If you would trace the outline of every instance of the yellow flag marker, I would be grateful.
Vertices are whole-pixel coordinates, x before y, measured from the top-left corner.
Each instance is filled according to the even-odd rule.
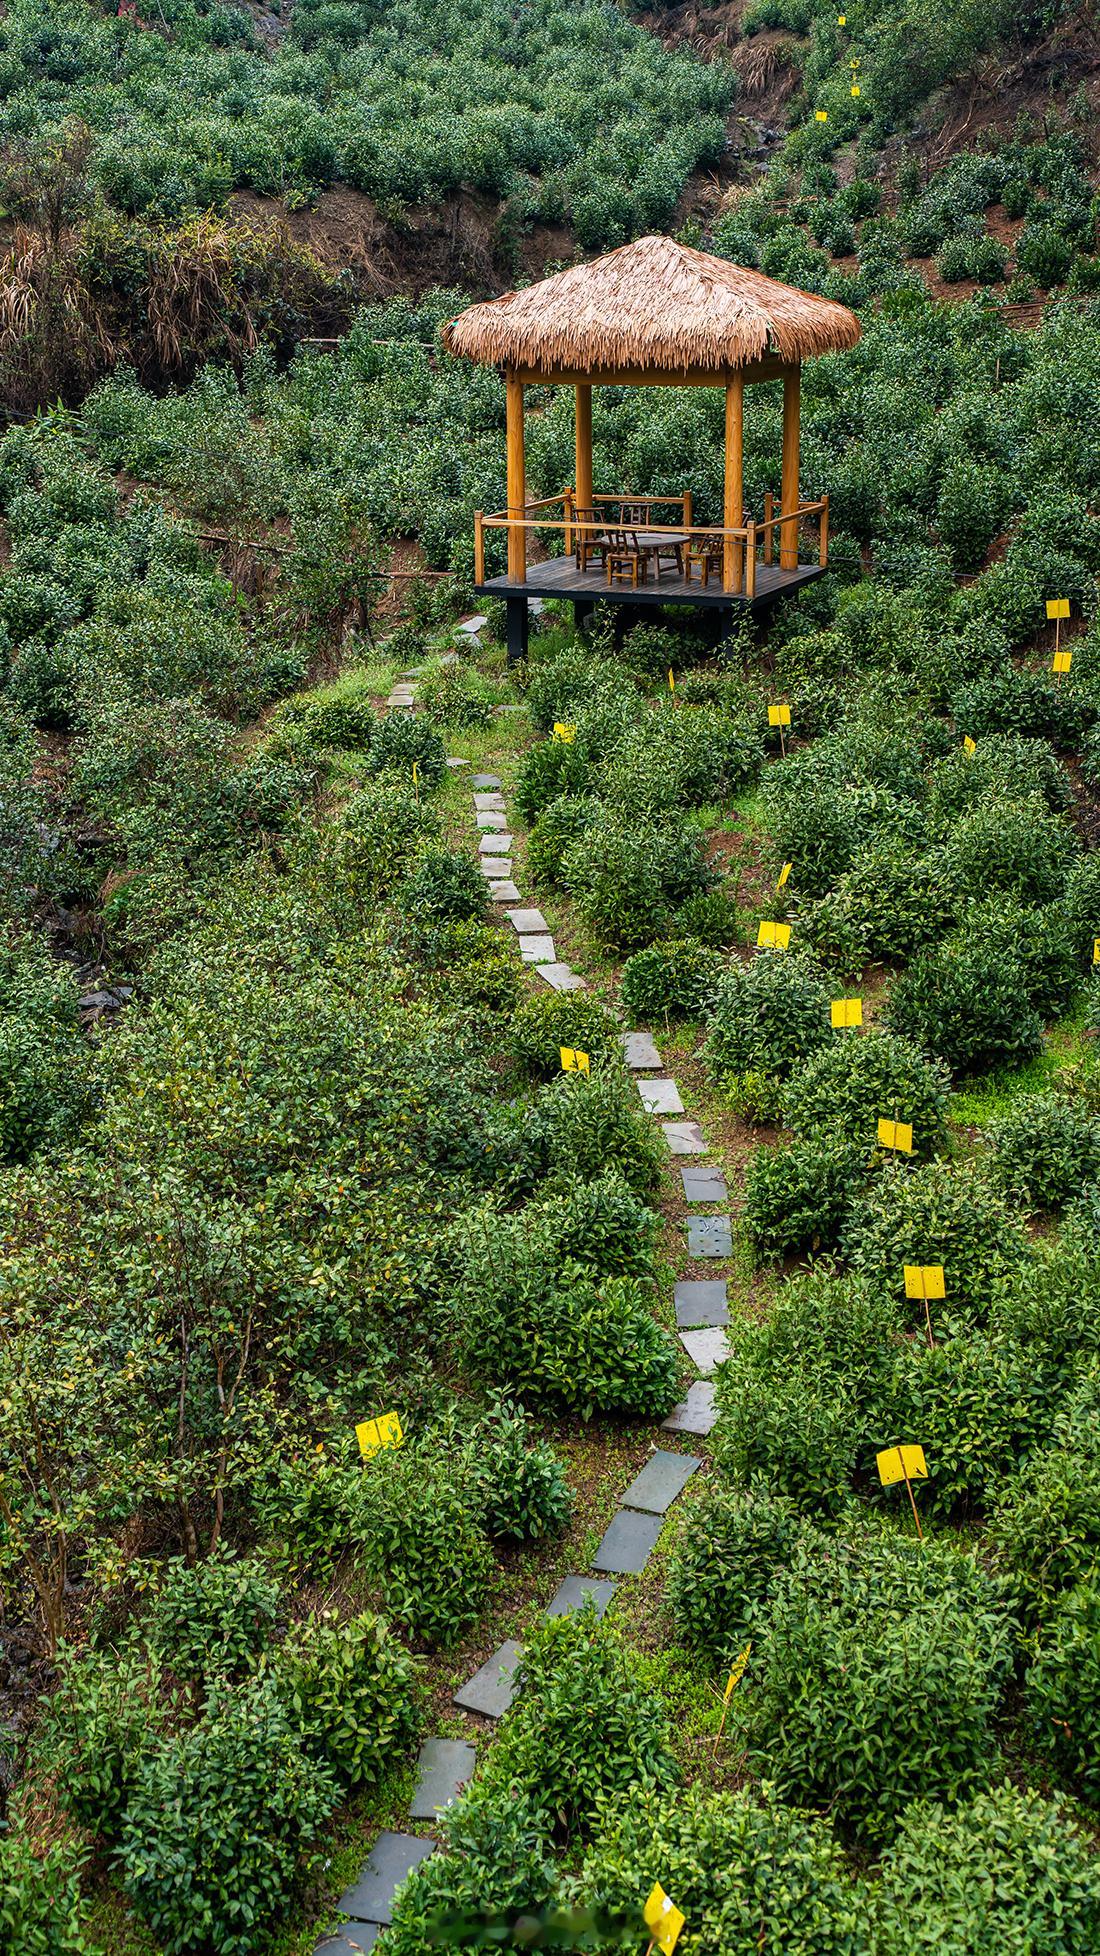
[[[832,1000],[830,1007],[832,1028],[837,1029],[862,1026],[863,1020],[861,998]]]
[[[776,887],[777,890],[784,888],[788,882],[793,866],[792,862],[787,861],[782,866],[777,880]]]
[[[1092,961],[1094,965],[1100,964],[1100,936],[1094,939],[1093,957]]]
[[[553,723],[553,738],[565,743],[572,743],[576,737],[576,725],[569,723]]]
[[[827,112],[823,110],[817,110],[815,113],[815,120],[820,123],[824,123],[828,120]]]
[[[911,1482],[915,1479],[927,1478],[927,1469],[923,1449],[918,1445],[905,1444],[886,1449],[876,1454],[876,1462],[882,1487],[888,1487],[904,1479],[910,1501],[918,1536],[923,1537]]]
[[[563,1046],[559,1048],[562,1071],[589,1074],[590,1070],[590,1057],[588,1053],[582,1050]]]
[[[913,1132],[912,1125],[890,1119],[879,1118],[877,1125],[878,1146],[911,1154],[913,1145]]]
[[[853,98],[861,96],[861,87],[857,84],[853,84],[851,87],[850,93]]]
[[[355,1431],[362,1457],[369,1458],[380,1450],[398,1447],[403,1441],[403,1432],[399,1416],[395,1411],[381,1415],[377,1418],[356,1425]]]
[[[976,752],[976,743],[970,735],[964,735],[963,742],[964,750],[969,757],[973,757]]]
[[[789,948],[791,929],[789,924],[767,921],[762,921],[758,928],[757,948],[772,948],[785,949]]]
[[[1068,598],[1062,598],[1048,599],[1045,606],[1047,621],[1056,621],[1070,618],[1070,604]]]
[[[935,1345],[929,1307],[930,1301],[944,1301],[946,1294],[945,1290],[944,1267],[940,1264],[929,1266],[904,1266],[905,1291],[907,1299],[923,1301],[926,1315],[926,1327],[929,1349],[934,1349]]]
[[[770,727],[787,727],[791,725],[791,710],[788,704],[769,704],[768,709],[768,721]]]
[[[1058,675],[1063,675],[1069,672],[1071,668],[1073,655],[1071,650],[1056,650],[1053,656],[1052,665],[1052,671]]]
[[[646,1926],[653,1932],[647,1955],[656,1949],[663,1956],[672,1956],[685,1922],[685,1916],[672,1902],[658,1882],[653,1888],[644,1907],[643,1916]]]
[[[673,670],[670,668],[668,672],[668,678],[670,693],[675,694],[675,680]]]
[[[838,15],[837,24],[844,27],[847,23],[845,14]]]
[[[716,1758],[723,1733],[731,1697],[734,1690],[741,1680],[747,1667],[752,1648],[751,1640],[736,1657],[730,1670],[722,1697],[723,1707],[719,1726],[714,1743],[714,1755]]]

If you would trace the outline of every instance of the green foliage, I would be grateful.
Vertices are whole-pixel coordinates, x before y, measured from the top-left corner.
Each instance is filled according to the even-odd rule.
[[[1100,1178],[1100,1125],[1088,1108],[1053,1093],[1021,1095],[985,1130],[991,1153],[991,1171],[1000,1185],[1033,1208],[1053,1210],[1080,1193],[1086,1184]]]
[[[833,1806],[842,1824],[868,1840],[889,1839],[908,1801],[919,1796],[931,1779],[953,1801],[982,1787],[994,1758],[994,1719],[1011,1664],[1010,1628],[993,1588],[975,1563],[945,1543],[870,1536],[839,1541],[828,1553],[815,1542],[796,1554],[790,1569],[776,1580],[750,1702],[754,1759],[786,1799]]]
[[[80,1893],[80,1876],[84,1855],[67,1843],[52,1844],[41,1851],[22,1833],[12,1828],[0,1836],[0,1950],[7,1956],[98,1956],[87,1934],[88,1918]]]
[[[1070,1409],[1058,1424],[1056,1443],[1032,1455],[1005,1484],[989,1521],[989,1541],[1019,1590],[1023,1611],[1029,1616],[1045,1613],[1052,1597],[1080,1582],[1094,1584],[1100,1576],[1100,1509],[1097,1504],[1100,1474],[1095,1447],[1096,1419]]]
[[[783,1078],[797,1062],[827,1045],[831,1038],[828,991],[815,969],[804,961],[781,952],[765,952],[746,965],[731,967],[720,983],[709,1020],[705,1057],[709,1072],[721,1084],[747,1072]]]
[[[641,819],[629,822],[611,812],[566,849],[561,862],[561,880],[572,896],[579,916],[601,941],[619,950],[633,950],[666,933],[675,908],[697,892],[707,889],[715,878],[705,862],[699,836],[687,826],[670,820],[659,824]]]
[[[783,1094],[784,1115],[796,1134],[804,1135],[819,1127],[875,1149],[878,1118],[896,1119],[912,1125],[914,1151],[926,1154],[942,1144],[949,1089],[948,1073],[942,1062],[927,1057],[916,1045],[895,1033],[873,1029],[862,1036],[848,1036],[821,1047],[792,1072]]]
[[[1000,889],[1031,903],[1040,903],[1057,897],[1062,891],[1073,850],[1072,836],[1062,821],[1038,798],[1033,796],[1016,803],[999,798],[979,803],[955,824],[945,840],[944,855],[946,873],[962,894],[978,898]]]
[[[489,893],[478,866],[466,853],[432,851],[427,852],[397,893],[396,901],[401,914],[422,929],[437,923],[483,920],[488,915],[490,900]]]
[[[431,1647],[449,1648],[476,1622],[487,1600],[493,1576],[493,1558],[483,1529],[481,1507],[473,1489],[454,1479],[448,1459],[426,1448],[405,1446],[380,1453],[364,1464],[363,1558],[367,1573],[379,1587],[387,1613],[404,1626],[410,1636]]]
[[[856,1142],[814,1136],[786,1147],[757,1147],[750,1156],[746,1167],[742,1220],[753,1247],[759,1257],[781,1257],[791,1252],[806,1251],[813,1253],[836,1244],[851,1199],[869,1173],[866,1149]]]
[[[664,1018],[700,1019],[712,1007],[725,962],[720,953],[690,939],[675,939],[635,953],[624,965],[621,982],[621,1000],[629,1017],[661,1023]]]
[[[417,1733],[418,1718],[415,1697],[416,1666],[383,1620],[365,1612],[341,1621],[334,1615],[310,1618],[293,1626],[279,1651],[274,1671],[281,1697],[319,1767],[347,1787],[381,1778]]]
[[[563,1464],[548,1441],[538,1439],[531,1445],[531,1423],[522,1406],[500,1394],[495,1397],[474,1431],[475,1473],[485,1507],[485,1524],[492,1538],[512,1542],[540,1541],[560,1532],[568,1523],[572,1510],[572,1499]]]
[[[947,1301],[934,1306],[936,1318],[966,1323],[985,1313],[999,1286],[1018,1273],[1030,1255],[1027,1235],[1001,1195],[979,1172],[933,1160],[910,1168],[890,1164],[851,1204],[843,1236],[844,1253],[854,1267],[900,1302],[904,1299],[904,1265],[943,1264]],[[916,1330],[925,1323],[922,1303],[909,1304]]]
[[[757,1629],[776,1578],[807,1531],[791,1499],[769,1494],[761,1487],[738,1488],[719,1478],[710,1478],[702,1491],[684,1506],[668,1579],[668,1603],[681,1638],[690,1645],[705,1650],[716,1663],[729,1663]]]
[[[47,1756],[58,1764],[60,1797],[73,1816],[83,1825],[111,1839],[117,1834],[130,1796],[142,1751],[162,1723],[158,1703],[161,1669],[154,1655],[134,1645],[121,1650],[116,1664],[106,1664],[98,1651],[64,1653],[59,1686],[49,1704],[45,1740]]]
[[[1032,1056],[1041,1046],[1042,1022],[1031,1006],[1024,969],[997,946],[962,935],[921,954],[893,985],[887,1009],[889,1026],[943,1059],[955,1072],[974,1072],[987,1067],[1019,1064]]]
[[[1100,1586],[1083,1581],[1050,1604],[1039,1633],[1037,1650],[1026,1676],[1027,1708],[1037,1742],[1063,1778],[1091,1805],[1100,1797]]]
[[[546,1077],[557,1077],[561,1072],[561,1047],[586,1050],[594,1064],[619,1052],[617,1023],[608,1008],[598,998],[580,993],[553,993],[540,991],[522,999],[511,1020],[510,1041],[515,1057],[527,1068]]]
[[[190,1568],[182,1559],[170,1564],[148,1618],[149,1639],[167,1668],[181,1678],[210,1686],[220,1680],[237,1680],[255,1667],[265,1644],[271,1640],[279,1618],[281,1602],[280,1587],[259,1559],[240,1559],[226,1552]]]

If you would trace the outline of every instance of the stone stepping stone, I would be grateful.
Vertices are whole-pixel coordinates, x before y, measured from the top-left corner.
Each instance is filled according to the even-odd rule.
[[[640,1510],[653,1515],[664,1515],[702,1463],[698,1457],[667,1451],[658,1451],[649,1458],[620,1499],[625,1509]]]
[[[554,990],[563,992],[587,989],[586,981],[563,962],[538,965],[538,973]]]
[[[376,1923],[347,1922],[339,1929],[322,1937],[315,1947],[314,1956],[358,1956],[373,1949],[382,1932],[382,1926]]]
[[[698,1123],[692,1122],[667,1122],[662,1124],[665,1137],[671,1153],[675,1156],[690,1156],[706,1154],[708,1149]]]
[[[662,1063],[656,1044],[649,1032],[625,1032],[621,1035],[626,1066],[631,1070],[652,1071],[659,1071]]]
[[[421,676],[425,669],[423,664],[412,668],[404,669],[401,677],[406,680],[412,679]]]
[[[392,1919],[392,1904],[395,1893],[411,1871],[434,1851],[436,1843],[431,1839],[384,1831],[378,1837],[356,1883],[344,1892],[338,1905],[341,1911],[351,1917],[354,1923],[389,1924]]]
[[[516,1672],[522,1656],[522,1646],[514,1640],[506,1640],[501,1646],[454,1695],[453,1702],[463,1708],[493,1719],[500,1718],[510,1708],[516,1689]]]
[[[495,775],[480,773],[472,776],[472,787],[476,790],[484,789],[501,790],[501,779]]]
[[[483,629],[489,621],[486,615],[474,615],[468,618],[458,622],[454,628],[456,632],[471,635],[475,635]]]
[[[596,1578],[571,1575],[563,1580],[551,1601],[546,1613],[546,1617],[555,1617],[569,1614],[591,1600],[599,1619],[604,1615],[615,1593],[617,1585],[613,1582]]]
[[[557,963],[557,956],[553,939],[548,933],[535,933],[528,935],[520,935],[517,939],[521,952],[522,960],[526,963],[539,965]]]
[[[700,1381],[691,1385],[685,1400],[677,1405],[662,1423],[662,1430],[704,1436],[710,1432],[716,1422],[718,1414],[714,1401],[714,1388],[712,1384]]]
[[[412,698],[397,697],[392,695],[388,697],[386,702],[387,706],[393,710],[412,710],[414,703]]]
[[[536,908],[521,908],[507,912],[508,920],[519,934],[533,933],[545,933],[549,931],[549,927],[541,911]]]
[[[713,1327],[680,1332],[680,1340],[686,1352],[701,1373],[710,1374],[730,1356],[727,1334],[723,1328]]]
[[[472,1776],[476,1762],[476,1748],[462,1741],[434,1738],[426,1741],[421,1747],[418,1762],[419,1776],[410,1807],[410,1817],[415,1820],[433,1820],[459,1793]]]
[[[514,903],[520,899],[521,893],[514,882],[507,879],[493,881],[490,892],[491,900],[496,903]]]
[[[729,1322],[726,1280],[683,1280],[675,1283],[674,1296],[675,1317],[678,1329],[697,1327],[725,1327]]]
[[[509,855],[513,846],[513,837],[507,833],[483,834],[479,841],[479,853],[483,855],[492,855],[505,856]]]
[[[730,1220],[727,1216],[690,1217],[686,1222],[687,1244],[688,1254],[694,1258],[722,1258],[732,1255],[732,1237]]]
[[[475,808],[479,810],[492,810],[503,811],[505,806],[504,797],[500,792],[474,792],[473,799]]]
[[[480,861],[481,873],[489,880],[505,880],[511,876],[513,865],[510,857],[481,857]]]
[[[663,1516],[620,1508],[607,1528],[594,1557],[593,1566],[594,1570],[616,1574],[640,1573],[646,1565],[663,1527]]]
[[[446,757],[446,765],[451,768],[465,768],[471,765],[470,760],[459,757]]]
[[[480,831],[487,832],[505,832],[508,827],[508,816],[502,811],[479,811],[476,815],[476,824]]]
[[[659,1115],[684,1113],[684,1106],[675,1081],[667,1078],[652,1080],[638,1080],[636,1084],[644,1106],[648,1112]]]
[[[716,1169],[681,1168],[680,1172],[685,1198],[690,1203],[708,1203],[726,1201],[728,1194],[727,1185],[721,1173]]]

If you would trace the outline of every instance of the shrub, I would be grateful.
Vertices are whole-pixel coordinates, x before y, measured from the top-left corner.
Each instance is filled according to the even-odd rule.
[[[988,734],[978,741],[973,756],[960,747],[934,763],[930,778],[929,813],[934,823],[946,831],[958,816],[979,802],[1001,799],[1022,803],[1041,795],[1048,807],[1058,813],[1069,805],[1071,794],[1068,777],[1048,741],[1010,732]]]
[[[311,1617],[293,1626],[276,1659],[274,1671],[281,1699],[314,1758],[346,1787],[379,1779],[416,1734],[418,1720],[415,1697],[416,1665],[381,1618],[365,1612],[341,1622],[333,1616]]]
[[[416,764],[419,784],[427,789],[436,786],[443,780],[446,770],[446,749],[441,736],[427,718],[410,712],[396,711],[388,714],[379,721],[370,752],[371,765],[375,773],[396,772],[411,781],[412,767]]]
[[[170,1956],[250,1956],[269,1939],[271,1921],[282,1913],[305,1846],[319,1831],[338,1803],[335,1780],[301,1745],[299,1733],[270,1680],[255,1680],[248,1688],[215,1700],[203,1722],[175,1737],[165,1738],[143,1756],[129,1804],[118,1853],[125,1890]]]
[[[225,1551],[191,1568],[180,1559],[171,1563],[147,1621],[148,1637],[169,1670],[184,1679],[204,1682],[238,1679],[254,1668],[266,1643],[272,1640],[283,1608],[280,1586],[263,1563],[255,1558],[237,1558],[232,1551]]]
[[[650,942],[665,932],[675,907],[697,891],[705,890],[714,878],[703,856],[700,836],[685,825],[637,822],[622,826],[609,816],[567,849],[562,860],[561,879],[573,897],[579,915],[596,936],[614,949],[632,950]]]
[[[515,795],[516,803],[526,822],[535,824],[553,804],[561,810],[561,819],[568,824],[568,802],[563,808],[558,798],[582,795],[591,787],[594,769],[586,748],[573,742],[551,739],[535,744],[525,755],[516,780]]]
[[[691,1924],[687,1946],[709,1953],[766,1950],[773,1956],[835,1956],[863,1945],[857,1937],[858,1894],[827,1822],[784,1805],[768,1788],[715,1793],[700,1783],[673,1797],[639,1787],[606,1812],[599,1836],[583,1863],[574,1887],[578,1902],[598,1901],[615,1917],[635,1920],[654,1868],[659,1865],[661,1882]]]
[[[604,1801],[635,1786],[651,1788],[669,1787],[678,1778],[666,1710],[660,1698],[635,1679],[628,1651],[609,1624],[597,1622],[591,1603],[583,1609],[542,1621],[525,1642],[519,1677],[519,1697],[502,1725],[485,1770],[490,1781],[502,1788],[520,1785],[544,1820],[547,1833],[563,1830],[571,1837],[589,1833]]]
[[[423,1956],[443,1927],[461,1921],[481,1923],[487,1918],[514,1919],[543,1909],[553,1892],[555,1878],[545,1815],[523,1788],[478,1779],[439,1816],[442,1847],[415,1866],[396,1897],[392,1926],[385,1930],[391,1956]]]
[[[942,1144],[950,1080],[942,1061],[931,1059],[909,1041],[893,1033],[872,1029],[861,1037],[845,1037],[812,1054],[791,1075],[783,1095],[784,1116],[798,1135],[820,1128],[875,1148],[878,1118],[897,1119],[912,1125],[914,1151],[926,1153]]]
[[[425,854],[412,875],[404,883],[395,897],[399,911],[420,925],[433,923],[484,919],[489,909],[490,899],[486,881],[477,864],[468,854],[434,850]]]
[[[679,1635],[688,1645],[705,1650],[718,1665],[725,1664],[758,1631],[761,1613],[780,1571],[807,1530],[793,1501],[757,1486],[742,1489],[710,1476],[699,1494],[685,1505],[669,1569],[667,1598]]]
[[[904,1298],[904,1265],[943,1264],[947,1299],[935,1307],[936,1320],[966,1323],[986,1313],[993,1298],[1029,1259],[1028,1237],[999,1194],[980,1174],[938,1160],[906,1168],[890,1165],[852,1202],[843,1236],[843,1251],[855,1268],[901,1303]],[[922,1303],[904,1306],[917,1330],[925,1323]]]
[[[658,1215],[634,1193],[615,1165],[611,1164],[594,1177],[560,1169],[549,1186],[522,1213],[522,1224],[529,1237],[540,1233],[553,1248],[552,1254],[558,1265],[605,1275],[647,1276],[652,1268],[654,1243],[659,1223]]]
[[[8,1956],[98,1956],[87,1936],[88,1921],[80,1890],[80,1876],[85,1854],[68,1843],[59,1843],[42,1849],[13,1828],[0,1835],[0,1949]]]
[[[738,917],[735,903],[730,887],[722,885],[712,890],[699,892],[680,905],[673,918],[673,933],[676,937],[695,941],[714,950],[726,949],[735,942],[738,932]]]
[[[635,1278],[557,1280],[544,1269],[531,1280],[528,1274],[512,1295],[495,1296],[485,1289],[466,1299],[459,1329],[467,1362],[474,1370],[536,1405],[564,1406],[588,1418],[594,1413],[634,1414],[651,1418],[668,1411],[677,1398],[679,1371],[678,1352],[651,1314],[644,1289]]]
[[[931,1781],[952,1801],[978,1789],[987,1777],[994,1755],[993,1721],[1012,1660],[1009,1627],[992,1586],[975,1563],[945,1543],[870,1536],[825,1548],[814,1542],[801,1551],[777,1582],[761,1644],[750,1704],[755,1762],[786,1799],[833,1807],[842,1823],[870,1841],[890,1838],[906,1805]]]
[[[417,801],[410,785],[381,782],[367,784],[346,803],[338,822],[325,831],[324,842],[334,888],[358,905],[367,905],[389,891],[408,874],[422,848],[437,838],[439,823],[435,813]]]
[[[1087,1108],[1049,1092],[1019,1096],[985,1131],[991,1154],[991,1171],[1000,1185],[1033,1208],[1056,1209],[1081,1192],[1086,1183],[1100,1178],[1100,1124]]]
[[[892,986],[886,1016],[891,1027],[940,1057],[956,1072],[975,1072],[991,1066],[1018,1064],[1040,1050],[1043,1024],[1031,1005],[1023,968],[997,947],[962,935],[920,955]]]
[[[1015,803],[998,798],[980,803],[953,826],[944,844],[945,871],[961,894],[981,898],[996,890],[1004,890],[1028,903],[1042,903],[1060,895],[1074,850],[1071,834],[1061,818],[1052,814],[1042,799],[1033,796]]]
[[[1064,1416],[1055,1432],[1057,1443],[1032,1455],[1003,1487],[989,1522],[988,1539],[1002,1565],[1011,1573],[1028,1617],[1045,1611],[1052,1597],[1081,1581],[1095,1585],[1100,1579],[1100,1461],[1096,1452],[1097,1420]]]
[[[757,1147],[748,1159],[741,1217],[756,1254],[761,1257],[781,1257],[791,1252],[829,1248],[837,1241],[848,1205],[869,1171],[866,1147],[841,1140],[814,1136],[786,1147]]]
[[[1100,1583],[1079,1583],[1051,1605],[1040,1630],[1036,1655],[1026,1675],[1027,1707],[1038,1744],[1059,1771],[1091,1805],[1100,1797]]]
[[[1036,907],[1023,904],[1001,893],[966,908],[958,935],[979,942],[1019,967],[1031,1002],[1041,1014],[1053,1013],[1067,1003],[1079,985],[1079,963],[1073,929],[1061,903]]]
[[[1037,218],[1028,218],[1017,241],[1016,260],[1018,274],[1032,281],[1044,291],[1064,282],[1073,260],[1073,248],[1052,225]]]
[[[1100,1940],[1100,1871],[1093,1846],[1058,1802],[1006,1782],[955,1807],[928,1799],[917,1800],[903,1812],[897,1834],[883,1855],[874,1946],[877,1956],[907,1956],[923,1942],[951,1956],[1072,1956],[1083,1956]]]
[[[725,962],[720,953],[688,938],[652,946],[636,953],[624,964],[621,982],[621,998],[624,1009],[631,1017],[654,1020],[701,1017],[712,1006]]]
[[[830,892],[805,908],[799,919],[798,931],[822,958],[838,962],[847,972],[860,973],[869,961],[907,957],[954,921],[955,905],[944,885],[938,851],[922,856],[887,837],[871,848],[861,850]]]
[[[601,1067],[588,1077],[561,1075],[540,1094],[538,1110],[550,1166],[583,1178],[598,1176],[605,1167],[615,1166],[629,1186],[639,1193],[653,1188],[660,1179],[660,1167],[667,1158],[667,1149],[651,1118],[643,1112],[634,1084],[619,1068]]]
[[[1048,1438],[1058,1389],[1041,1362],[1003,1334],[981,1331],[952,1337],[928,1350],[916,1339],[897,1352],[891,1391],[883,1400],[877,1446],[893,1443],[894,1436],[919,1432],[929,1468],[929,1480],[921,1487],[920,1504],[926,1512],[947,1518],[970,1518],[987,1509],[1022,1461]],[[869,1454],[864,1467],[873,1470]]]
[[[409,1445],[386,1451],[364,1464],[364,1560],[368,1573],[381,1590],[387,1612],[405,1627],[410,1635],[433,1647],[450,1648],[478,1618],[487,1599],[495,1566],[473,1493],[455,1481],[447,1460]]]
[[[937,501],[937,517],[940,540],[949,549],[957,572],[974,572],[983,566],[989,548],[1001,529],[1007,513],[1007,498],[1003,470],[993,465],[961,460],[947,469],[940,485]]]
[[[156,1658],[135,1646],[123,1648],[115,1662],[96,1649],[82,1654],[62,1652],[60,1682],[47,1708],[46,1737],[50,1759],[57,1762],[59,1793],[66,1807],[82,1825],[112,1840],[121,1825],[143,1749],[161,1722],[156,1704],[161,1670]]]
[[[731,968],[721,980],[710,1016],[704,1055],[709,1072],[721,1084],[750,1072],[783,1078],[796,1063],[832,1041],[828,992],[815,968],[786,952],[760,954],[747,965]]]
[[[511,1018],[510,1041],[513,1052],[522,1065],[546,1077],[555,1077],[561,1074],[561,1048],[565,1046],[587,1051],[594,1065],[600,1059],[620,1052],[618,1024],[609,1009],[593,996],[580,993],[540,993],[524,998]]]
[[[601,805],[594,797],[582,796],[571,797],[562,796],[547,805],[529,837],[527,857],[528,867],[536,885],[559,885],[563,878],[563,862],[567,851],[595,828],[602,812]]]
[[[572,1499],[563,1464],[548,1441],[537,1440],[531,1445],[530,1420],[522,1406],[498,1393],[478,1423],[472,1437],[476,1479],[484,1506],[486,1527],[493,1538],[514,1542],[540,1541],[560,1532],[568,1523],[572,1509]]]

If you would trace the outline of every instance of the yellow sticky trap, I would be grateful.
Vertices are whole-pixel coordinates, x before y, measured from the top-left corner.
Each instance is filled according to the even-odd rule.
[[[728,1704],[733,1691],[741,1680],[747,1667],[752,1647],[751,1639],[734,1661],[728,1677],[723,1696],[724,1702]]]
[[[817,110],[815,113],[815,122],[824,123],[828,120],[827,112],[823,110]]]
[[[905,1290],[907,1298],[915,1300],[940,1301],[945,1300],[945,1288],[944,1269],[942,1265],[924,1266],[914,1266],[904,1265]]]
[[[379,1451],[400,1446],[404,1438],[400,1419],[395,1411],[368,1421],[357,1424],[355,1430],[362,1458],[369,1458]]]
[[[892,1120],[879,1118],[877,1126],[878,1145],[884,1148],[907,1153],[912,1153],[913,1135],[912,1125]]]
[[[927,1470],[922,1446],[907,1444],[886,1449],[877,1453],[876,1462],[881,1483],[885,1488],[907,1478],[911,1480],[927,1478]]]
[[[675,693],[675,680],[673,670],[670,668],[668,672],[668,678],[670,693]]]
[[[778,890],[785,887],[789,879],[793,867],[792,863],[788,861],[783,864],[777,879],[776,888]]]
[[[791,710],[789,704],[778,704],[768,706],[768,721],[770,727],[789,727],[791,723]]]
[[[652,1932],[653,1946],[664,1956],[671,1956],[685,1923],[685,1916],[672,1902],[659,1883],[656,1882],[644,1907],[643,1915],[646,1926]]]
[[[836,1029],[863,1026],[862,999],[832,1000],[830,1007],[832,1028]]]
[[[969,757],[973,757],[976,752],[976,743],[971,736],[965,735],[963,739],[963,744],[964,750]]]
[[[1070,603],[1067,597],[1048,599],[1045,606],[1046,616],[1049,621],[1061,619],[1068,619],[1070,615]]]
[[[590,1057],[588,1053],[580,1049],[574,1049],[563,1046],[559,1048],[562,1071],[589,1074],[590,1070]]]
[[[1094,938],[1093,956],[1092,961],[1094,965],[1100,965],[1100,937]]]
[[[1054,655],[1052,662],[1052,671],[1057,674],[1067,674],[1071,669],[1073,653],[1068,650],[1059,650]]]
[[[767,921],[762,921],[758,928],[757,948],[769,948],[788,949],[790,941],[791,928],[789,924]]]
[[[569,723],[553,723],[553,738],[565,743],[572,743],[576,737],[576,725]]]
[[[412,764],[412,778],[414,786],[417,785],[419,776],[418,773],[418,764],[415,760]]]
[[[850,92],[853,98],[861,96],[861,90],[859,84],[852,84]]]
[[[837,24],[844,27],[847,23],[845,14],[840,14],[837,18]]]

